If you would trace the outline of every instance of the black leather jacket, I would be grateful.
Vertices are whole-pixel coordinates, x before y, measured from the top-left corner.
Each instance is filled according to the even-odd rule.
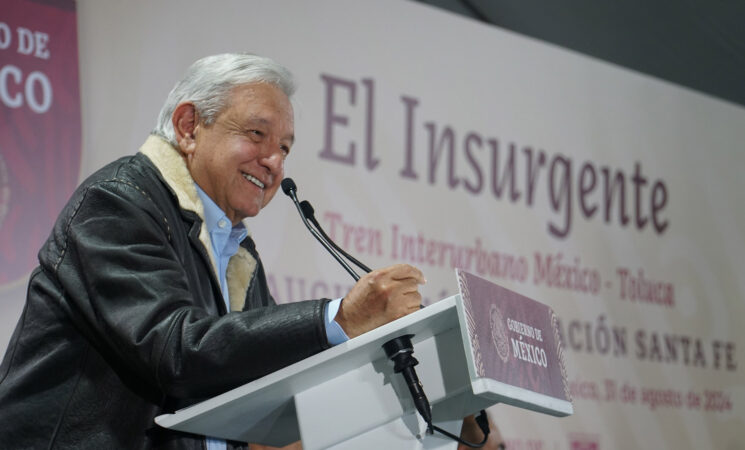
[[[248,382],[329,347],[323,323],[324,299],[275,306],[268,290],[264,272],[252,240],[247,238],[238,254],[231,259],[228,271],[232,305],[239,294],[245,302],[244,311],[227,314],[201,225],[201,202],[194,199],[193,184],[177,151],[160,138],[150,137],[139,154],[118,160],[95,173],[78,188],[58,218],[51,235],[39,253],[40,266],[31,273],[26,304],[0,368],[0,448],[169,448],[188,449],[205,447],[203,437],[165,430],[154,424],[153,418]]]

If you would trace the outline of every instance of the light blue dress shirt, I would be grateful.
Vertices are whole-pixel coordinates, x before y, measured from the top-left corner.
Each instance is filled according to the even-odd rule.
[[[195,184],[199,196],[204,206],[204,224],[208,230],[217,266],[217,273],[223,298],[228,312],[230,309],[230,303],[226,276],[227,266],[230,259],[237,252],[241,242],[247,237],[247,230],[241,222],[234,226],[225,214],[219,207],[199,186]],[[332,345],[337,345],[349,339],[339,324],[334,320],[343,299],[339,298],[326,304],[324,317],[328,342]],[[226,450],[226,444],[223,440],[207,437],[206,441],[208,450]]]

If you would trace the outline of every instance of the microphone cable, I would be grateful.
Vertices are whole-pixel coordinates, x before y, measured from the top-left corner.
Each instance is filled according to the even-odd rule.
[[[470,448],[482,448],[487,442],[489,437],[490,431],[487,414],[485,410],[481,410],[478,416],[474,417],[477,423],[484,436],[483,440],[479,443],[471,443],[435,425],[431,426],[434,430]]]

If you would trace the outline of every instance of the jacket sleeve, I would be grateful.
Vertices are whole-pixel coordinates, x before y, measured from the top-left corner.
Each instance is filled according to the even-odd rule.
[[[56,231],[55,239],[60,249],[57,259],[47,268],[62,287],[69,317],[95,347],[144,382],[155,386],[170,397],[192,398],[214,395],[265,375],[318,352],[328,347],[323,322],[324,299],[275,306],[270,298],[267,306],[220,316],[209,313],[189,289],[188,274],[172,242],[172,228],[151,198],[134,184],[118,180],[109,180],[89,186],[79,203],[71,207],[65,228]]]

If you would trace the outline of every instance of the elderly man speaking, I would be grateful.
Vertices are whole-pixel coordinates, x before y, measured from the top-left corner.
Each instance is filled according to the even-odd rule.
[[[40,264],[31,274],[25,307],[0,369],[0,442],[4,448],[164,448],[175,449],[230,448],[244,446],[168,430],[154,426],[153,418],[248,382],[419,309],[421,298],[417,287],[425,281],[419,269],[403,264],[376,270],[362,277],[342,300],[318,299],[276,306],[269,292],[260,257],[241,220],[257,215],[273,198],[283,177],[283,165],[293,146],[293,110],[289,99],[294,89],[289,72],[268,58],[242,54],[224,54],[204,58],[193,64],[167,97],[155,129],[136,155],[125,157],[97,171],[78,188],[58,218],[50,236],[39,253]]]

